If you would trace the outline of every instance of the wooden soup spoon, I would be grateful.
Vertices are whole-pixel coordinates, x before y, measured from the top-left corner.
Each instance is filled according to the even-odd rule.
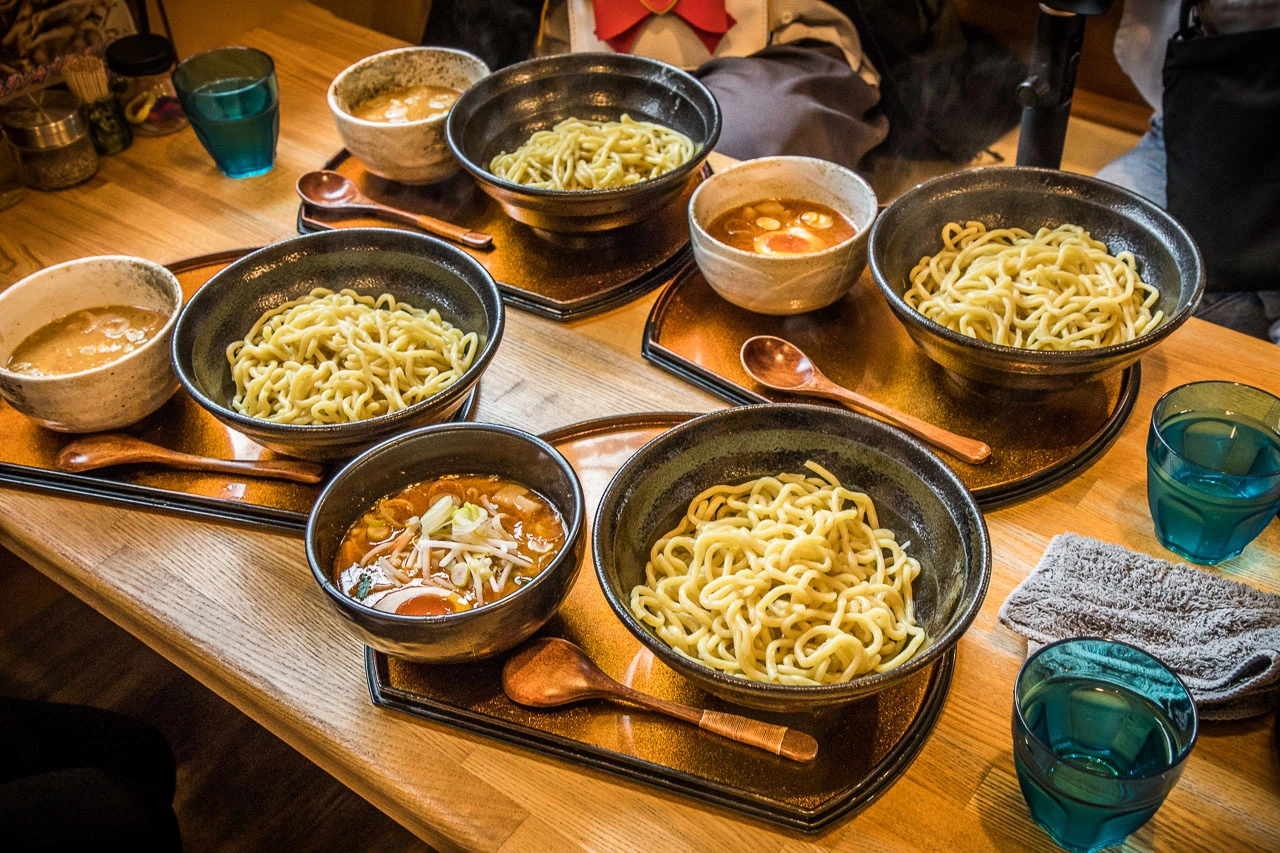
[[[304,483],[319,483],[323,478],[325,469],[319,464],[297,460],[260,460],[254,461],[228,460],[199,456],[169,449],[123,434],[110,433],[89,436],[72,441],[62,449],[54,463],[62,472],[77,473],[107,467],[127,464],[152,463],[184,470],[237,474],[287,480]]]
[[[361,193],[355,183],[340,173],[330,170],[318,170],[303,174],[296,183],[297,194],[307,203],[326,210],[362,212],[412,225],[428,232],[475,248],[486,249],[492,247],[493,237],[487,233],[474,231],[424,214],[416,214],[379,203]]]
[[[909,433],[949,452],[969,463],[980,464],[990,457],[992,449],[985,443],[953,433],[943,428],[906,414],[841,386],[826,377],[800,348],[782,338],[763,334],[747,339],[740,349],[740,360],[744,369],[755,381],[768,388],[785,392],[837,400],[856,410],[874,414]]]
[[[503,687],[507,697],[517,704],[541,708],[554,707],[592,698],[600,698],[631,703],[676,718],[735,741],[765,750],[797,762],[809,762],[817,756],[818,744],[810,735],[788,728],[733,714],[693,708],[639,692],[612,679],[597,667],[577,645],[559,638],[543,638],[531,641],[506,662],[503,672]]]

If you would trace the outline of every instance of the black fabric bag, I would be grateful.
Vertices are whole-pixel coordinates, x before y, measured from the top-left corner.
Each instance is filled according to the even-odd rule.
[[[1197,4],[1183,0],[1183,29],[1169,42],[1164,69],[1164,130],[1167,158],[1167,209],[1191,232],[1205,259],[1207,292],[1232,292],[1280,289],[1280,28],[1207,36],[1192,15]]]
[[[796,43],[767,47],[749,57],[722,57],[709,60],[693,73],[714,93],[722,109],[723,127],[716,151],[740,159],[785,154],[818,157],[856,170],[865,154],[884,140],[888,130],[888,120],[874,112],[879,92],[852,71],[838,46],[805,39]]]

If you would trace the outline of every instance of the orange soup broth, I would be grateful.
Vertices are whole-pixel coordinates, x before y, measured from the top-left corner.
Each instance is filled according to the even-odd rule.
[[[339,547],[335,561],[335,583],[343,571],[360,563],[362,557],[375,547],[394,540],[404,532],[408,518],[420,516],[445,494],[453,496],[458,504],[471,503],[501,515],[502,527],[518,541],[516,552],[534,562],[531,567],[514,566],[505,583],[495,592],[487,582],[484,587],[484,606],[511,594],[550,565],[563,547],[566,535],[564,524],[554,507],[541,495],[514,481],[493,475],[449,475],[413,485],[380,500],[351,526]],[[395,611],[402,615],[442,615],[456,611],[447,599],[420,596],[407,602]],[[445,552],[438,549],[431,554],[431,570],[427,575],[434,584],[455,590],[474,607],[475,597],[472,587],[458,587],[451,582],[448,569],[439,569],[439,561]],[[435,538],[451,538],[438,533]]]
[[[820,252],[838,245],[853,237],[857,229],[847,217],[829,206],[803,199],[765,199],[733,208],[717,216],[706,229],[711,237],[733,248],[756,254],[790,256]]]

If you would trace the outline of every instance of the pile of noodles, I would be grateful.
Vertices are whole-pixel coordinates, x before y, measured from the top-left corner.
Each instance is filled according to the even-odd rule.
[[[619,121],[605,122],[567,118],[548,130],[538,131],[514,151],[501,153],[492,160],[489,170],[498,178],[533,187],[558,190],[583,190],[619,187],[655,178],[688,162],[697,152],[693,142],[684,134],[652,122],[634,120],[624,114]]]
[[[398,301],[392,295],[362,296],[350,290],[334,292],[319,287],[306,296],[264,314],[243,338],[226,349],[237,391],[231,406],[242,414],[271,422],[297,425],[346,423],[396,412],[428,398],[456,382],[469,369],[480,343],[476,333],[464,333],[442,318],[436,309],[422,310]]]
[[[845,488],[831,473],[812,461],[805,463],[812,475],[790,474],[763,477],[739,485],[715,485],[694,498],[680,524],[653,544],[644,583],[632,589],[630,607],[634,615],[677,653],[717,670],[750,680],[795,685],[837,683],[898,666],[914,655],[926,638],[915,621],[911,586],[921,567],[896,540],[893,531],[879,527],[874,504],[868,495]]]
[[[1034,235],[1017,228],[988,230],[981,222],[949,223],[942,229],[943,250],[923,258],[910,273],[911,286],[904,294],[905,301],[929,319],[968,336],[1000,345],[1037,350],[1064,350],[1094,348],[1130,341],[1158,327],[1164,313],[1152,310],[1159,298],[1159,291],[1139,277],[1133,255],[1127,251],[1115,256],[1080,226],[1065,224],[1054,229],[1042,228]]]

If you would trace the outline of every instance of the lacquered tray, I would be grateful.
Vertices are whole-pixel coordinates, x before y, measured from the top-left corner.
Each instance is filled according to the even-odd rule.
[[[310,485],[261,478],[179,471],[157,466],[126,466],[101,469],[84,474],[67,474],[56,469],[55,460],[60,450],[77,436],[53,432],[40,427],[0,399],[0,482],[50,492],[146,507],[275,530],[301,532],[324,484]],[[171,400],[152,415],[123,432],[169,448],[211,457],[245,459],[270,459],[275,454],[219,422],[180,388]],[[168,265],[180,281],[187,299],[217,271],[252,250],[245,249],[198,257]],[[470,420],[480,391],[471,393],[454,420]]]
[[[833,381],[959,434],[986,441],[993,456],[983,465],[972,465],[939,450],[939,455],[954,469],[985,509],[1024,500],[1066,482],[1098,458],[1114,441],[1131,412],[1140,385],[1140,368],[1137,364],[1119,374],[1060,393],[1021,397],[983,391],[964,383],[924,355],[891,312],[867,272],[847,296],[825,309],[789,317],[766,316],[742,310],[719,297],[692,264],[658,298],[647,321],[642,349],[645,358],[733,404],[794,401],[825,402],[768,390],[749,378],[739,361],[739,350],[747,337],[774,334],[797,344]]]
[[[745,712],[804,730],[819,739],[819,756],[810,764],[797,764],[646,711],[597,700],[550,710],[525,709],[509,701],[502,692],[500,674],[506,655],[461,666],[430,666],[405,662],[368,650],[365,665],[374,704],[496,738],[588,768],[652,785],[765,821],[813,833],[868,806],[905,771],[931,732],[945,701],[954,669],[954,650],[929,669],[900,686],[820,716],[782,716]],[[603,597],[588,553],[579,578],[559,614],[537,636],[562,636],[582,646],[609,675],[642,691],[700,707],[744,712],[698,690],[651,655],[620,623]],[[582,481],[589,519],[615,470],[645,442],[693,415],[656,413],[592,421],[543,435],[570,460]]]
[[[508,304],[556,320],[571,320],[599,312],[632,300],[669,281],[691,259],[686,214],[687,202],[702,175],[696,176],[682,194],[661,211],[638,225],[596,235],[566,236],[544,234],[513,220],[464,173],[437,185],[411,186],[385,180],[369,173],[358,159],[344,149],[323,167],[346,175],[371,199],[391,206],[432,216],[494,236],[494,247],[488,251],[459,246],[489,269]],[[336,227],[388,227],[415,230],[410,226],[368,216],[340,216],[302,203],[299,208],[298,229],[301,233]]]

